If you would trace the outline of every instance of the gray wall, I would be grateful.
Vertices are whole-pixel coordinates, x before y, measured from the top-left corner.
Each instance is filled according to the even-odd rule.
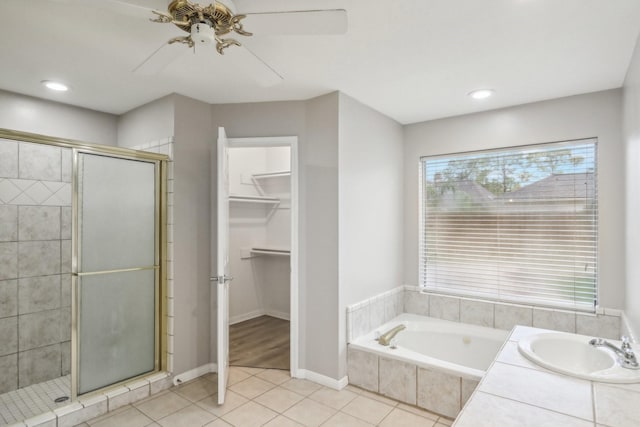
[[[0,91],[0,128],[4,128],[85,142],[109,145],[117,145],[117,116],[58,103],[4,91]]]
[[[118,117],[117,124],[117,142],[119,146],[129,148],[153,141],[157,141],[165,138],[174,136],[175,118],[175,105],[176,95],[169,95],[159,99],[143,105],[128,112]]]
[[[304,152],[300,157],[306,180],[305,184],[300,186],[300,193],[306,194],[305,210],[300,212],[300,217],[305,219],[304,232],[305,238],[299,246],[304,253],[303,273],[301,283],[304,283],[304,313],[306,326],[303,332],[307,338],[305,347],[306,355],[304,368],[335,379],[341,378],[345,373],[340,371],[339,342],[339,245],[338,236],[339,208],[338,191],[339,169],[338,158],[339,154],[338,93],[334,92],[308,101],[306,114],[307,136]]]
[[[210,181],[210,149],[217,137],[211,124],[211,106],[183,96],[174,95],[175,118],[174,173],[174,304],[174,372],[180,373],[211,362],[209,342],[211,319],[210,290],[210,224],[211,220],[210,203],[211,188]]]
[[[337,206],[338,94],[334,93],[304,102],[299,101],[239,104],[213,105],[213,127],[224,126],[229,137],[298,136],[299,174],[299,323],[300,367],[334,378],[338,378],[338,344],[336,339],[338,328],[338,254],[337,227],[338,215]],[[212,352],[216,343],[212,342]]]
[[[402,188],[403,172],[403,129],[400,124],[341,92],[339,107],[339,271],[340,294],[339,313],[340,377],[346,374],[346,306],[361,301],[394,288],[402,284],[403,194]]]
[[[640,41],[636,47],[626,78],[624,88],[624,111],[623,124],[625,144],[626,168],[626,195],[627,199],[626,212],[626,292],[624,310],[638,339],[640,331],[640,265],[638,261],[640,252],[640,223],[638,219],[640,208],[640,192],[637,188],[640,184],[640,53]]]
[[[599,305],[605,307],[624,308],[625,258],[625,242],[624,153],[621,126],[622,113],[621,89],[606,91],[523,105],[509,108],[409,125],[405,127],[404,180],[405,201],[404,224],[404,282],[410,285],[418,285],[418,164],[420,156],[433,155],[592,137],[598,137],[599,248]]]

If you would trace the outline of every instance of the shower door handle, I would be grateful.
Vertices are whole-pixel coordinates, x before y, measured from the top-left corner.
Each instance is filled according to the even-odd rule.
[[[214,282],[223,283],[229,282],[233,280],[233,278],[232,276],[228,276],[224,275],[226,276],[218,276],[212,277],[211,276],[210,281]]]

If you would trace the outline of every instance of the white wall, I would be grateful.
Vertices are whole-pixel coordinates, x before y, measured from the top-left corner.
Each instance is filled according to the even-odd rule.
[[[108,145],[117,145],[117,116],[111,114],[94,111],[36,98],[4,91],[0,91],[0,128],[8,129],[85,142]]]
[[[339,314],[340,318],[339,334],[341,374],[346,375],[346,306],[402,285],[403,193],[403,132],[400,124],[341,93],[339,101],[339,272],[340,294]]]
[[[626,169],[626,194],[627,200],[626,215],[626,291],[624,309],[637,339],[640,332],[640,265],[638,261],[640,253],[640,223],[638,219],[640,210],[640,193],[638,189],[640,182],[640,40],[637,45],[625,80],[623,101],[624,109],[623,125],[625,145]]]
[[[289,257],[271,256],[262,256],[249,257],[247,250],[253,247],[267,247],[290,248],[290,206],[285,201],[275,211],[271,211],[272,205],[247,203],[231,203],[229,239],[230,243],[230,268],[233,273],[234,280],[230,290],[229,314],[232,323],[267,314],[289,319],[290,282],[289,277]],[[290,169],[289,147],[272,147],[250,148],[229,148],[229,175],[230,193],[251,196],[260,194],[256,186],[250,178],[252,174],[283,171]]]
[[[418,285],[418,165],[420,156],[452,153],[592,137],[598,137],[599,255],[599,306],[622,309],[624,307],[625,279],[625,233],[624,150],[621,129],[621,90],[612,90],[546,101],[486,112],[409,125],[405,127],[404,180],[405,197],[404,202],[404,282],[410,285]]]

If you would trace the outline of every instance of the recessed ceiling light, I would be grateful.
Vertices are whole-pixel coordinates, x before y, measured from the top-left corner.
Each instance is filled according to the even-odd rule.
[[[495,93],[495,91],[491,89],[481,89],[477,90],[474,90],[467,95],[475,99],[485,99],[491,96]]]
[[[70,90],[68,86],[62,83],[54,81],[48,80],[43,80],[41,83],[46,87],[51,90],[58,91],[65,91]]]

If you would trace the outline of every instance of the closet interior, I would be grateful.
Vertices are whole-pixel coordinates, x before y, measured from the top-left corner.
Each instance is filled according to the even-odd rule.
[[[291,264],[290,260],[291,234],[291,147],[231,147],[229,151],[229,188],[230,192],[229,241],[230,268],[233,273],[234,279],[230,287],[229,315],[230,319],[230,340],[229,355],[230,365],[261,368],[290,369],[290,284]]]

